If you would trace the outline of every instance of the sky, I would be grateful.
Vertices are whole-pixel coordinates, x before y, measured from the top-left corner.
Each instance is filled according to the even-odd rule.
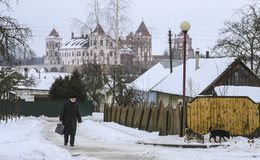
[[[152,36],[152,55],[162,55],[165,50],[169,48],[168,41],[168,30],[172,29],[173,36],[180,33],[180,25],[182,21],[189,21],[191,25],[191,29],[188,33],[193,40],[193,49],[198,50],[203,54],[213,46],[218,38],[218,34],[225,20],[231,20],[234,18],[235,10],[249,3],[249,0],[187,0],[183,1],[179,0],[129,0],[129,16],[130,20],[129,31],[135,32],[143,20]],[[12,17],[17,19],[20,24],[24,24],[32,30],[33,38],[29,43],[32,49],[36,52],[37,56],[45,56],[45,39],[54,27],[63,39],[63,43],[64,43],[71,38],[71,32],[76,32],[71,19],[76,18],[85,21],[88,11],[85,0],[47,0],[41,1],[37,0],[20,0],[18,4],[14,3],[12,5],[13,10],[9,13]]]

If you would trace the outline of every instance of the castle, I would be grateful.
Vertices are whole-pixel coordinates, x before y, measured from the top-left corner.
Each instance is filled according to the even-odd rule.
[[[54,28],[46,39],[46,55],[44,59],[44,64],[56,64],[71,65],[75,66],[90,62],[94,62],[99,64],[108,65],[121,64],[128,65],[132,65],[137,62],[148,63],[152,63],[152,36],[149,32],[144,22],[142,22],[136,32],[134,33],[131,32],[125,39],[119,39],[119,47],[118,56],[116,53],[116,40],[111,37],[110,35],[106,34],[101,25],[97,25],[94,31],[93,31],[88,35],[83,35],[80,37],[74,37],[74,34],[71,35],[71,39],[63,44],[62,39]]]

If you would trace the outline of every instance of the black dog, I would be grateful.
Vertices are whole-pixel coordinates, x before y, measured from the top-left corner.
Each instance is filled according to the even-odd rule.
[[[212,126],[210,126],[209,131],[210,135],[209,133],[210,139],[209,137],[209,142],[211,142],[211,138],[215,138],[214,139],[217,144],[216,138],[218,135],[219,139],[219,143],[221,143],[221,138],[225,139],[223,140],[225,141],[227,140],[223,137],[228,137],[226,138],[230,139],[230,135],[229,132],[222,130],[212,130]]]

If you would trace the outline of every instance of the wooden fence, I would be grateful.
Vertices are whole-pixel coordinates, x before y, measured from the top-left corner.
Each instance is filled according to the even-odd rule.
[[[255,103],[247,97],[198,97],[191,102],[187,104],[187,126],[197,133],[204,134],[209,133],[209,128],[212,124],[213,129],[222,129],[228,131],[233,135],[238,135],[247,136],[251,134],[259,128],[259,105]]]
[[[180,112],[179,108],[174,109],[171,107],[164,107],[162,103],[157,107],[155,107],[152,103],[150,107],[145,105],[141,107],[137,106],[117,107],[111,107],[105,106],[104,115],[104,121],[109,122],[113,121],[114,122],[130,127],[148,131],[148,132],[159,131],[159,135],[170,135],[179,134],[180,130]]]

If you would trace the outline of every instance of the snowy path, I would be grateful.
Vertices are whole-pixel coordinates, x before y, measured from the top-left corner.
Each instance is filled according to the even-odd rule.
[[[155,156],[149,153],[149,150],[151,150],[152,146],[147,146],[139,145],[134,143],[128,144],[130,143],[112,143],[109,141],[100,141],[98,137],[92,137],[85,133],[89,131],[84,131],[84,127],[78,127],[76,136],[75,147],[63,146],[63,137],[58,135],[53,132],[58,121],[54,119],[46,119],[43,135],[47,140],[63,148],[68,150],[72,155],[80,159],[86,157],[95,157],[96,159],[109,160],[152,160]],[[139,134],[129,133],[127,131],[114,127],[112,127],[105,123],[98,123],[99,125],[98,127],[105,131],[108,130],[113,130],[120,133],[116,135],[126,135],[132,137],[143,138]],[[105,134],[107,133],[102,133]]]

